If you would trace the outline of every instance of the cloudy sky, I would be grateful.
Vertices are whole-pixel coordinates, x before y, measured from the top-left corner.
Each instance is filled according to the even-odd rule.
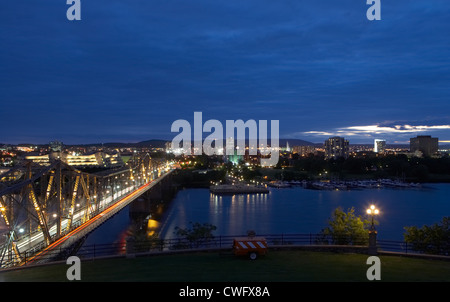
[[[227,0],[109,0],[81,1],[81,21],[68,21],[66,0],[19,0],[0,3],[0,143],[45,143],[56,139],[68,144],[118,141],[133,142],[155,138],[171,139],[177,134],[170,131],[174,120],[185,119],[193,123],[194,111],[203,111],[203,119],[232,120],[279,120],[281,137],[320,142],[333,135],[345,136],[352,143],[371,143],[374,138],[384,138],[390,143],[408,142],[410,137],[421,134],[437,136],[442,141],[450,141],[450,2],[446,0],[381,0],[381,21],[367,21],[367,0],[247,0],[243,1]]]

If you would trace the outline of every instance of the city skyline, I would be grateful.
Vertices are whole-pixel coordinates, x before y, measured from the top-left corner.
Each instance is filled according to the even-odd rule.
[[[1,41],[0,96],[2,100],[0,114],[0,143],[18,144],[22,143],[45,144],[56,139],[71,144],[119,142],[130,143],[153,139],[171,140],[176,134],[170,131],[171,124],[177,119],[192,121],[194,111],[203,111],[205,119],[230,120],[280,120],[280,138],[322,143],[329,137],[342,136],[354,144],[372,144],[374,139],[385,139],[387,144],[408,144],[411,137],[426,135],[437,137],[444,143],[450,142],[450,86],[449,57],[450,4],[444,0],[382,2],[381,21],[367,21],[365,1],[290,2],[248,1],[244,3],[206,0],[151,2],[103,1],[83,2],[80,21],[67,21],[66,14],[68,7],[65,3],[5,2],[0,8]]]
[[[383,152],[387,149],[405,148],[409,149],[412,141],[427,137],[432,138],[428,135],[419,135],[415,137],[411,137],[407,143],[398,144],[392,143],[388,143],[383,139],[376,139],[371,143],[353,143],[344,137],[338,136],[331,136],[321,142],[314,142],[297,139],[291,139],[279,138],[276,149],[285,150],[292,153],[294,147],[300,148],[303,147],[308,147],[319,148],[326,147],[329,142],[335,139],[346,141],[348,146],[355,148],[363,147],[372,147],[375,153]],[[173,140],[155,139],[148,140],[137,142],[106,142],[83,144],[69,144],[59,141],[55,141],[36,144],[30,143],[8,144],[10,143],[3,144],[4,147],[13,146],[27,149],[29,153],[34,148],[46,148],[50,151],[55,151],[53,146],[55,143],[60,145],[61,149],[56,151],[61,152],[63,148],[80,147],[89,147],[124,148],[154,148],[158,149],[163,148],[168,149],[172,149]],[[437,143],[438,148],[442,148],[446,149],[450,148],[450,144],[439,140],[440,139],[436,137],[432,139]],[[240,143],[244,143],[246,147],[250,147],[251,141],[247,138]],[[197,142],[193,140],[190,143],[192,149],[198,149],[196,146]],[[224,150],[227,140],[223,138],[223,147],[219,148]],[[202,144],[206,141],[204,138],[197,144]],[[238,140],[234,139],[236,149]],[[270,147],[270,137],[267,146]],[[0,148],[2,144],[0,141]]]

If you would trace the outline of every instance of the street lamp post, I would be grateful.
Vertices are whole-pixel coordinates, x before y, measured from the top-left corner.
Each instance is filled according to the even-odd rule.
[[[374,216],[379,214],[379,210],[373,205],[371,205],[369,209],[366,210],[367,214],[371,215],[371,226],[369,232],[369,242],[368,251],[369,255],[377,255],[377,232],[375,228],[374,220]]]

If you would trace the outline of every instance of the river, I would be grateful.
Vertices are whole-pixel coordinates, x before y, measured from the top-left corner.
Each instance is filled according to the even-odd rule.
[[[317,233],[327,226],[327,222],[336,208],[341,207],[346,210],[354,206],[356,215],[366,216],[365,211],[372,204],[379,208],[380,214],[375,218],[380,222],[377,226],[379,239],[392,240],[403,240],[404,227],[414,225],[419,227],[440,222],[444,216],[450,216],[450,184],[425,184],[420,188],[395,189],[391,188],[352,190],[341,191],[313,190],[300,187],[282,188],[271,188],[269,194],[259,194],[224,196],[212,195],[208,189],[184,189],[179,191],[166,211],[160,224],[160,237],[164,239],[173,237],[176,226],[183,228],[189,226],[189,222],[210,223],[216,226],[215,235],[244,235],[249,230],[253,230],[258,234]],[[110,243],[124,240],[130,231],[131,220],[128,206],[114,217],[89,235],[86,244]]]

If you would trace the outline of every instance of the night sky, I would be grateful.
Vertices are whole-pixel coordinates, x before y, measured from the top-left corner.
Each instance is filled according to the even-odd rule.
[[[67,144],[112,142],[135,142],[151,139],[172,139],[171,124],[178,119],[185,119],[193,123],[194,111],[203,111],[203,119],[232,120],[280,120],[280,137],[320,142],[333,135],[345,136],[352,143],[372,143],[374,138],[386,139],[388,143],[406,143],[415,135],[431,135],[450,142],[450,0],[381,0],[381,21],[368,21],[366,0],[246,0],[242,1],[228,0],[89,0],[81,0],[81,21],[68,21],[66,0],[3,0],[0,5],[0,143],[47,143],[53,140],[60,140]]]

